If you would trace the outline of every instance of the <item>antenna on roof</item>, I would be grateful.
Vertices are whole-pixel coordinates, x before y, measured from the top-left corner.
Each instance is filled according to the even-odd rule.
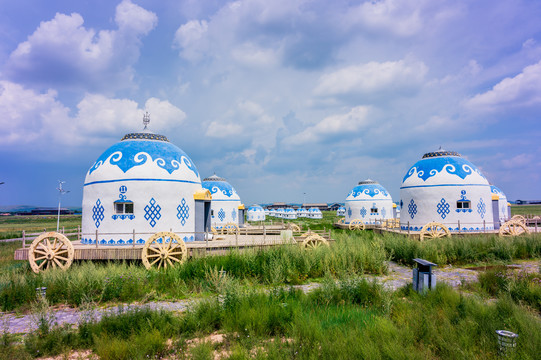
[[[146,130],[148,125],[150,122],[150,114],[147,112],[146,111],[143,117],[143,118],[144,129],[142,130]]]

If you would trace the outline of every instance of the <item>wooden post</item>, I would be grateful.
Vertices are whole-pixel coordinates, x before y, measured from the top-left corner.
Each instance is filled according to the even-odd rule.
[[[81,232],[80,225],[78,225],[77,228],[77,238],[79,242],[81,239]]]
[[[235,233],[235,242],[237,250],[238,250],[238,237],[239,231],[237,228],[237,231]]]
[[[62,230],[62,234],[65,234],[65,228],[63,225]]]
[[[458,219],[458,229],[460,231],[458,231],[460,235],[461,231],[460,222]]]
[[[135,233],[135,229],[133,229],[132,236],[132,247],[135,247],[136,242]]]
[[[25,230],[22,230],[22,247],[25,248]]]
[[[410,223],[408,220],[407,224],[407,228],[408,238],[410,234]]]
[[[263,242],[265,246],[266,243],[266,227],[264,222],[263,227]]]
[[[99,243],[98,234],[98,229],[96,229],[95,234],[96,239],[95,243],[95,247],[98,248],[98,241]]]

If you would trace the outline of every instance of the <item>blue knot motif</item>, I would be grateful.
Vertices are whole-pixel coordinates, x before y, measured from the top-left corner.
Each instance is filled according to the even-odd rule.
[[[161,206],[157,204],[154,198],[151,198],[148,205],[146,205],[144,209],[145,213],[144,219],[145,218],[148,222],[149,220],[149,223],[153,228],[156,224],[156,220],[159,220],[161,217]]]
[[[446,217],[450,212],[450,205],[443,197],[440,202],[437,205],[437,213],[440,214],[441,218],[443,219],[447,218]]]
[[[92,209],[93,213],[92,218],[95,222],[96,228],[100,228],[99,227],[101,223],[104,219],[104,208],[102,204],[100,199],[97,199],[96,203]]]
[[[189,217],[189,207],[186,203],[185,199],[183,198],[181,201],[180,205],[177,206],[177,218],[182,221],[181,222],[182,226],[184,226],[186,222],[186,221]]]
[[[415,204],[414,199],[411,199],[410,203],[408,205],[408,213],[410,214],[411,218],[412,220],[416,214],[418,213],[417,209],[417,204]]]

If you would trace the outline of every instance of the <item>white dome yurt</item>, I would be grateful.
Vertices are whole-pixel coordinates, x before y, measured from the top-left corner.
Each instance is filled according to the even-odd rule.
[[[308,218],[318,219],[322,219],[322,213],[319,208],[315,207],[313,207],[308,210]]]
[[[219,177],[214,174],[214,175],[204,179],[202,183],[201,182],[202,187],[209,190],[212,196],[211,209],[211,218],[212,226],[219,229],[228,223],[233,223],[241,226],[244,222],[244,211],[239,211],[244,209],[239,196],[233,187],[223,178]]]
[[[285,210],[283,208],[279,208],[277,209],[276,209],[275,213],[275,217],[280,218],[284,218],[284,216]]]
[[[490,230],[494,229],[491,188],[487,180],[477,167],[456,152],[441,150],[427,153],[406,172],[400,189],[402,214],[400,222],[402,230],[420,231],[424,225],[430,222],[439,222],[448,227],[451,232],[459,232],[459,223],[461,232]]]
[[[266,216],[271,216],[271,211],[267,208],[265,208],[264,211]]]
[[[144,244],[150,234],[162,231],[172,231],[177,233],[186,241],[201,240],[194,233],[210,230],[209,217],[204,217],[204,208],[210,206],[210,194],[202,189],[198,170],[187,154],[163,136],[144,130],[139,133],[131,133],[126,135],[117,143],[105,150],[88,171],[84,182],[82,212],[82,232],[81,243],[86,244],[93,244],[97,241],[103,245],[115,245]],[[196,216],[197,211],[202,215]]]
[[[286,208],[285,210],[284,208],[283,218],[286,219],[297,219],[297,214],[295,210],[291,208]]]
[[[253,205],[248,208],[247,213],[247,220],[250,221],[264,221],[266,217],[265,210],[259,205]]]
[[[345,207],[341,206],[337,209],[337,216],[344,216],[346,215],[346,211]]]
[[[502,224],[510,219],[511,217],[510,207],[506,196],[497,186],[491,185],[491,189],[493,204],[496,199],[497,201],[498,215],[498,219],[500,222]]]
[[[387,190],[376,181],[369,179],[358,183],[350,192],[346,199],[346,216],[345,223],[349,224],[353,220],[357,219],[366,224],[373,224],[380,220],[391,219],[394,217],[393,210],[393,204],[392,199]]]
[[[308,210],[305,208],[301,207],[297,209],[297,217],[308,217]]]

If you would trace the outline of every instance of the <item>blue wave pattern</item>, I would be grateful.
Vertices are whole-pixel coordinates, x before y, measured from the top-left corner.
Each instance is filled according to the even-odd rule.
[[[348,195],[349,196],[347,197],[352,196],[355,198],[362,194],[368,195],[371,197],[375,197],[373,196],[381,194],[387,197],[388,193],[385,188],[378,184],[366,184],[364,185],[359,185],[353,188]]]
[[[409,169],[403,179],[403,183],[417,171],[417,177],[418,177],[425,181],[443,171],[445,171],[449,174],[455,175],[463,179],[475,172],[482,177],[485,178],[483,174],[479,171],[475,165],[461,157],[437,157],[433,158],[428,158],[420,160]]]
[[[219,192],[228,197],[230,197],[237,193],[236,192],[232,186],[228,183],[223,181],[203,181],[202,183],[202,187],[207,189],[212,193],[210,194],[215,194]]]
[[[124,140],[112,146],[103,153],[89,170],[90,175],[106,162],[119,167],[124,173],[134,167],[145,164],[149,160],[155,162],[157,166],[165,170],[170,174],[180,169],[183,164],[199,178],[199,174],[194,164],[188,156],[178,147],[168,142],[160,141],[150,141]]]

